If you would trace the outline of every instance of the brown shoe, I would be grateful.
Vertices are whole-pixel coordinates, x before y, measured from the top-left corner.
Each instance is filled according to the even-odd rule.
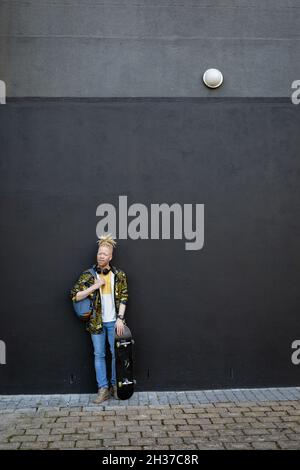
[[[109,391],[108,388],[101,388],[98,390],[98,394],[96,398],[92,403],[99,404],[109,399],[110,397]]]
[[[110,388],[110,393],[113,398],[117,400],[119,400],[117,393],[117,387],[116,385],[112,385]]]

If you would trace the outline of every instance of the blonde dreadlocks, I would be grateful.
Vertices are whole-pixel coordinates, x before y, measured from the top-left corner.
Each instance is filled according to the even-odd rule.
[[[115,240],[114,239],[111,234],[108,234],[100,236],[97,242],[99,246],[107,245],[111,247],[112,249],[115,248],[116,244],[117,244]]]

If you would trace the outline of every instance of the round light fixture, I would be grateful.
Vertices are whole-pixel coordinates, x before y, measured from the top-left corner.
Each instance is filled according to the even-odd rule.
[[[223,76],[220,70],[213,68],[206,70],[204,74],[203,75],[203,81],[207,87],[212,88],[216,88],[220,86],[222,84],[223,80]]]

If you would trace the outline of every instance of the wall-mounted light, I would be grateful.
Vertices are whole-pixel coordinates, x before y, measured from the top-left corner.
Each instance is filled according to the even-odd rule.
[[[204,74],[203,75],[203,81],[207,87],[211,88],[215,88],[219,87],[222,83],[223,81],[223,77],[222,73],[218,69],[212,68],[207,70],[206,70]]]

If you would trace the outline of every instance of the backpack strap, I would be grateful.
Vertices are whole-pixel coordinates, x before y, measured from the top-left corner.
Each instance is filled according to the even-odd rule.
[[[95,302],[97,294],[97,290],[96,290],[93,295],[92,299],[90,299],[90,305],[92,309],[93,311],[95,307]],[[86,271],[88,272],[95,278],[93,279],[97,279],[97,275],[95,270],[93,268],[90,268]]]
[[[96,271],[92,268],[88,269],[87,271],[91,273],[96,280],[97,278]]]

